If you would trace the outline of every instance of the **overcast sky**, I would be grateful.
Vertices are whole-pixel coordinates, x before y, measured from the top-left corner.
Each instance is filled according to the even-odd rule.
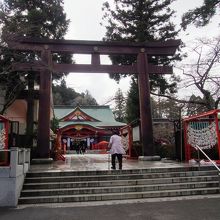
[[[102,5],[105,0],[64,0],[64,9],[67,14],[67,18],[71,21],[68,32],[65,39],[80,40],[102,40],[105,34],[105,28],[99,24],[102,20],[103,13],[101,9]],[[129,78],[125,78],[118,84],[113,80],[109,78],[108,74],[94,74],[70,73],[66,80],[67,80],[67,86],[74,88],[78,92],[83,92],[88,89],[89,91],[99,104],[104,104],[112,97],[113,97],[118,88],[122,89],[125,95],[129,88]],[[210,37],[217,36],[218,24],[217,19],[214,19],[207,27],[203,28],[196,28],[193,26],[189,27],[186,32],[181,32],[179,37],[187,44],[196,38],[205,36]],[[173,4],[176,14],[175,22],[179,25],[181,16],[186,11],[202,4],[203,0],[177,0]],[[74,57],[77,63],[86,63],[90,62],[90,58],[85,56]],[[113,0],[109,0],[110,4]]]

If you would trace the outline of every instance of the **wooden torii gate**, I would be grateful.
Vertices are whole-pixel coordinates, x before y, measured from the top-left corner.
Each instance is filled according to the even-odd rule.
[[[138,74],[139,97],[140,107],[140,120],[142,148],[143,156],[154,156],[153,134],[150,97],[149,74],[168,74],[172,73],[172,67],[166,66],[158,66],[148,63],[148,56],[173,56],[180,43],[180,40],[170,40],[162,42],[133,43],[121,42],[84,41],[68,40],[56,40],[34,39],[24,39],[26,38],[16,41],[8,42],[9,48],[22,51],[33,51],[41,53],[41,60],[31,63],[14,63],[13,68],[14,71],[36,71],[40,72],[40,85],[39,108],[38,137],[38,157],[43,158],[49,158],[50,120],[51,74],[52,72],[59,73],[68,72],[72,73],[76,72],[89,73],[115,73]],[[87,54],[91,54],[91,64],[72,64],[56,63],[52,61],[52,53]],[[137,55],[137,62],[132,65],[102,65],[100,62],[100,55],[129,55],[127,54]]]

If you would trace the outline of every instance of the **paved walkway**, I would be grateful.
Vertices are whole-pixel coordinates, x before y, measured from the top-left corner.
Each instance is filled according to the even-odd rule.
[[[111,166],[110,159],[111,161],[110,155],[106,154],[83,154],[85,155],[77,154],[70,154],[66,155],[66,161],[56,161],[51,164],[31,165],[31,171],[48,170],[74,170],[78,171],[95,170],[109,170]],[[123,169],[134,169],[164,167],[178,167],[189,166],[189,164],[187,163],[181,163],[173,161],[142,161],[134,160],[123,158]],[[117,164],[115,168],[118,168]]]
[[[153,200],[121,204],[119,203],[106,205],[101,204],[82,206],[74,206],[71,204],[64,204],[49,206],[51,205],[37,206],[18,206],[18,208],[0,208],[0,220],[10,220],[14,219],[19,220],[134,220],[132,219],[139,220],[220,220],[220,198],[200,198],[200,199],[174,200],[155,201]]]

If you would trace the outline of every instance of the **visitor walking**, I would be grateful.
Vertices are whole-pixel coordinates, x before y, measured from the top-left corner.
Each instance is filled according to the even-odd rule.
[[[108,147],[110,148],[111,159],[112,167],[110,168],[115,169],[116,169],[116,165],[115,161],[116,157],[117,157],[119,164],[119,169],[122,169],[122,155],[125,154],[125,151],[122,144],[122,140],[120,136],[119,135],[119,131],[117,130],[116,129],[113,133],[113,134],[110,139]]]

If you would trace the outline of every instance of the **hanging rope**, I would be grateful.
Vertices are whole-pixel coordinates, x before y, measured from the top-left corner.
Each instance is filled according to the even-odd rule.
[[[217,142],[216,126],[215,122],[213,122],[210,124],[199,122],[200,123],[193,122],[189,124],[187,129],[188,143],[193,147],[199,146],[202,149],[209,149],[215,146]]]
[[[0,132],[0,149],[4,149],[5,147],[6,133],[5,129],[2,129]]]
[[[125,151],[127,151],[129,148],[129,136],[127,133],[124,137],[124,135],[121,136],[122,140],[122,144]]]

